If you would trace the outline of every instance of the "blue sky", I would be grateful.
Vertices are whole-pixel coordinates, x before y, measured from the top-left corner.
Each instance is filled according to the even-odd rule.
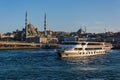
[[[43,29],[44,15],[46,12],[47,20],[47,28],[48,30],[59,31],[65,31],[70,32],[77,31],[80,27],[84,28],[86,25],[87,32],[97,33],[100,32],[105,32],[104,28],[107,31],[111,31],[116,32],[120,31],[120,0],[0,0],[0,33],[3,33],[15,31],[17,29],[23,30],[21,29],[25,27],[25,16],[26,10],[28,13],[28,17],[29,23],[33,24],[39,31],[42,31]]]

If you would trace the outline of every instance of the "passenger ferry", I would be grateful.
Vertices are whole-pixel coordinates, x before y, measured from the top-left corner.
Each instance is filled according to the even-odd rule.
[[[87,56],[96,55],[100,54],[104,54],[108,52],[109,52],[112,47],[113,46],[109,43],[101,42],[87,42],[73,41],[65,41],[61,43],[58,50],[57,49],[57,53],[58,53],[60,57],[72,57]]]

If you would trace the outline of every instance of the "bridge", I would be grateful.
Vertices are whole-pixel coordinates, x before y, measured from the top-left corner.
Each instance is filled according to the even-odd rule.
[[[21,42],[10,42],[4,41],[0,41],[0,50],[6,50],[19,49],[28,49],[41,48],[42,44],[31,43]]]
[[[0,50],[8,50],[21,49],[31,49],[44,48],[55,48],[59,45],[55,44],[46,44],[34,43],[20,42],[12,42],[8,41],[10,42],[6,41],[0,41]]]

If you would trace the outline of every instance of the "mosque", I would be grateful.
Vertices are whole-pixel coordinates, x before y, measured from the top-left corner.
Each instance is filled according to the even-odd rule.
[[[46,15],[45,13],[44,20],[44,31],[42,32],[38,31],[37,28],[36,28],[31,24],[29,23],[28,25],[28,16],[26,11],[25,20],[25,29],[24,27],[22,31],[16,30],[15,35],[16,33],[15,38],[16,40],[25,41],[25,42],[29,42],[32,43],[30,42],[35,43],[53,43],[58,41],[58,39],[54,36],[52,36],[52,31],[50,32],[46,30]]]

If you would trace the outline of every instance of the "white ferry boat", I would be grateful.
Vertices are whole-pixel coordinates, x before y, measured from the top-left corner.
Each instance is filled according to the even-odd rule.
[[[113,46],[109,43],[101,42],[87,42],[73,41],[65,41],[61,43],[58,50],[57,49],[57,53],[58,53],[60,57],[72,57],[87,56],[96,55],[100,54],[104,54],[108,52],[108,50],[109,52],[112,47]]]

